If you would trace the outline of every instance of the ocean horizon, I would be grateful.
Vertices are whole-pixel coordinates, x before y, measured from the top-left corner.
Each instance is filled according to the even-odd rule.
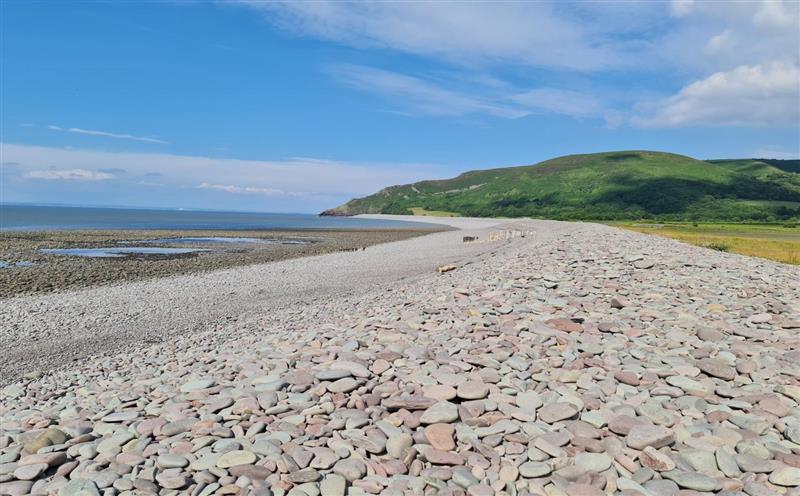
[[[0,231],[41,231],[95,229],[124,230],[166,230],[197,229],[220,230],[272,230],[337,229],[406,228],[433,227],[432,223],[410,222],[387,219],[369,219],[349,217],[323,217],[315,214],[301,213],[278,213],[214,210],[174,209],[139,207],[87,206],[9,203],[0,205]]]

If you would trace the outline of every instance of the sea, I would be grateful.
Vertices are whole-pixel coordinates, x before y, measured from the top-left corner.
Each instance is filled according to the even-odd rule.
[[[173,230],[196,229],[219,230],[293,230],[316,229],[421,228],[434,226],[423,222],[409,222],[386,219],[369,219],[349,217],[322,217],[315,214],[185,210],[179,209],[153,209],[7,204],[0,204],[0,231],[110,229],[129,230]]]

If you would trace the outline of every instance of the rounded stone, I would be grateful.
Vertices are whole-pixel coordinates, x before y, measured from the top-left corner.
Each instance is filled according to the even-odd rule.
[[[542,407],[538,410],[537,417],[540,421],[550,424],[577,416],[579,411],[578,407],[571,403],[562,402],[548,404]]]
[[[519,467],[519,473],[522,477],[527,478],[534,478],[543,477],[551,473],[551,468],[549,464],[542,462],[536,462],[531,461],[523,463]]]
[[[644,488],[648,490],[653,494],[657,496],[672,496],[677,494],[680,490],[680,489],[676,483],[667,479],[652,479],[643,484]]]
[[[630,448],[641,450],[648,446],[658,448],[672,444],[675,440],[673,430],[660,426],[653,426],[645,424],[636,424],[630,430],[626,438],[626,443]]]
[[[236,450],[234,451],[230,451],[225,453],[217,459],[216,466],[224,469],[239,465],[253,464],[257,459],[255,454],[248,451]]]
[[[156,476],[156,480],[160,486],[166,489],[176,490],[185,487],[189,479],[180,473],[173,472],[174,468],[157,474]]]
[[[494,496],[495,492],[493,488],[486,484],[475,484],[477,485],[470,486],[467,490],[467,496]]]
[[[457,392],[455,388],[449,385],[436,384],[424,387],[423,392],[424,396],[440,401],[447,401],[456,398]]]
[[[425,410],[425,411],[420,418],[420,422],[424,424],[449,423],[456,421],[459,417],[458,410],[456,405],[447,401],[440,401]]]
[[[214,385],[215,382],[213,378],[207,377],[190,381],[185,383],[180,386],[180,392],[185,393],[202,390],[206,389]]]
[[[588,484],[580,483],[571,483],[566,487],[566,492],[567,496],[605,496],[605,492],[598,488]]]
[[[48,466],[46,463],[35,463],[33,464],[28,464],[19,466],[13,473],[14,477],[20,480],[33,480],[37,478],[47,470]]]
[[[467,467],[455,467],[452,472],[452,481],[459,486],[466,489],[470,487],[479,483],[478,479],[475,477]]]
[[[661,472],[664,478],[671,480],[677,484],[680,488],[709,492],[717,489],[717,484],[716,480],[706,475],[696,472],[675,471]]]
[[[455,443],[453,439],[455,429],[452,424],[442,423],[427,425],[424,430],[426,438],[431,445],[438,450],[449,451],[455,449]]]
[[[25,451],[31,454],[37,453],[41,449],[48,446],[62,444],[68,439],[65,433],[59,429],[52,427],[41,432],[34,437],[32,441],[28,442],[24,446]]]
[[[346,491],[346,484],[347,482],[345,478],[336,474],[329,474],[321,481],[319,489],[321,496],[344,496]]]
[[[412,446],[413,444],[413,439],[411,435],[407,433],[398,433],[400,434],[395,434],[389,437],[386,442],[386,450],[388,455],[394,458],[399,459],[402,455],[404,450]]]
[[[99,496],[100,494],[96,485],[93,481],[85,479],[77,479],[69,481],[65,486],[63,486],[59,492],[59,496]]]
[[[500,468],[499,475],[499,479],[504,482],[508,483],[516,481],[519,476],[519,470],[516,466],[512,465],[504,465]]]
[[[467,381],[457,386],[457,396],[462,399],[469,400],[483,399],[489,394],[489,388],[485,383],[477,381]]]
[[[185,467],[189,465],[189,460],[184,457],[180,455],[168,453],[159,456],[156,461],[157,465],[161,468],[167,469],[172,468],[181,468]]]
[[[518,407],[529,413],[534,411],[541,407],[543,403],[541,396],[536,391],[525,391],[517,394],[515,400]]]
[[[336,463],[333,468],[333,472],[338,475],[351,482],[362,478],[366,475],[367,468],[364,462],[351,458],[341,460]]]
[[[712,358],[705,358],[697,362],[697,367],[707,375],[728,381],[733,380],[736,376],[736,370],[725,362],[721,360]]]
[[[574,461],[575,466],[585,470],[599,473],[604,471],[611,467],[612,461],[608,455],[604,453],[588,453],[584,452],[576,455]]]
[[[350,392],[354,390],[358,387],[358,381],[351,377],[346,377],[338,380],[332,383],[327,386],[328,391],[335,393],[346,393]]]
[[[116,422],[125,422],[133,420],[139,417],[139,411],[123,411],[121,412],[117,412],[104,416],[102,419],[103,422],[115,423]]]
[[[795,487],[800,486],[800,469],[795,467],[782,467],[772,472],[769,476],[769,482],[780,486],[791,487]]]

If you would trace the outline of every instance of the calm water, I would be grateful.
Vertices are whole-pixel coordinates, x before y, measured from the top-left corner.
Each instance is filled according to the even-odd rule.
[[[60,230],[83,229],[130,229],[134,230],[157,229],[206,229],[233,230],[246,229],[336,229],[359,228],[400,228],[431,227],[430,224],[400,221],[338,217],[321,217],[311,214],[283,214],[232,212],[126,209],[108,208],[13,205],[0,205],[0,230]]]

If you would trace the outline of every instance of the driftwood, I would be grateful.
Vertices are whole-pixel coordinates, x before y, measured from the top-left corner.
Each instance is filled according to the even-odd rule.
[[[439,273],[443,273],[451,271],[456,269],[458,267],[457,266],[453,264],[450,264],[446,265],[440,266],[436,269]]]

